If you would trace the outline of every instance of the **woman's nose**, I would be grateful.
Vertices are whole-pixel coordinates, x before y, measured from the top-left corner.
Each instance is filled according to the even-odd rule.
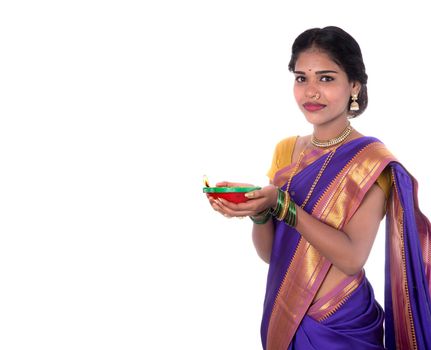
[[[320,94],[316,88],[310,86],[306,91],[306,97],[312,99],[318,100],[320,98]]]

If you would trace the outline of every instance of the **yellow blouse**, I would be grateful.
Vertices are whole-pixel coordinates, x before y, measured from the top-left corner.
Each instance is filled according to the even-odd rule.
[[[281,140],[276,146],[274,153],[271,167],[267,174],[270,180],[272,181],[276,172],[281,169],[289,165],[292,161],[292,157],[294,149],[298,136],[294,136]],[[382,189],[385,194],[386,199],[390,198],[389,197],[392,182],[390,173],[389,168],[386,168],[380,175],[376,182],[378,186]]]

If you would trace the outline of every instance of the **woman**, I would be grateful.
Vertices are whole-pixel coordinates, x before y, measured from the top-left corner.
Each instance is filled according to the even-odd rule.
[[[250,216],[253,222],[253,239],[258,255],[269,264],[269,268],[261,331],[263,347],[268,350],[311,349],[431,349],[431,308],[430,293],[431,245],[429,221],[421,213],[417,205],[417,183],[379,140],[364,136],[350,126],[349,119],[362,113],[367,107],[367,77],[359,45],[349,34],[337,27],[307,30],[294,41],[289,69],[295,74],[294,95],[299,107],[313,128],[313,135],[286,138],[277,145],[269,175],[270,185],[247,194],[249,202],[237,204],[209,197],[212,208],[226,216],[234,217]],[[374,298],[372,288],[365,276],[363,268],[371,249],[381,220],[385,214],[387,231],[385,313]],[[245,184],[222,182],[217,186],[236,186]],[[385,319],[385,346],[383,340],[383,323]]]

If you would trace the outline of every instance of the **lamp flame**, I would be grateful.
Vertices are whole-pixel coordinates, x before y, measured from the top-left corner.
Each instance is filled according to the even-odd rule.
[[[203,178],[203,182],[205,187],[210,187],[208,179],[206,175],[204,175]]]

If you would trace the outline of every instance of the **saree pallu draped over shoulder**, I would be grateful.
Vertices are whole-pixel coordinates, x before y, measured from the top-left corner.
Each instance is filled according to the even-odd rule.
[[[301,164],[292,164],[277,172],[273,183],[284,190],[294,170],[289,189],[292,198],[298,205],[303,202],[328,157],[332,157],[317,183],[304,209],[319,220],[335,228],[342,230],[356,212],[367,192],[387,166],[391,167],[394,188],[388,201],[386,265],[385,308],[386,347],[390,349],[431,349],[431,308],[430,295],[431,281],[430,276],[431,264],[430,223],[419,210],[417,202],[417,183],[397,161],[381,142],[374,138],[362,137],[344,144],[335,150],[311,150],[303,156]],[[294,229],[274,219],[275,233],[268,275],[261,330],[263,348],[267,350],[308,349],[383,349],[383,330],[384,312],[374,298],[373,291],[363,271],[344,280],[328,294],[315,301],[316,295],[331,266],[330,262],[325,258]]]

